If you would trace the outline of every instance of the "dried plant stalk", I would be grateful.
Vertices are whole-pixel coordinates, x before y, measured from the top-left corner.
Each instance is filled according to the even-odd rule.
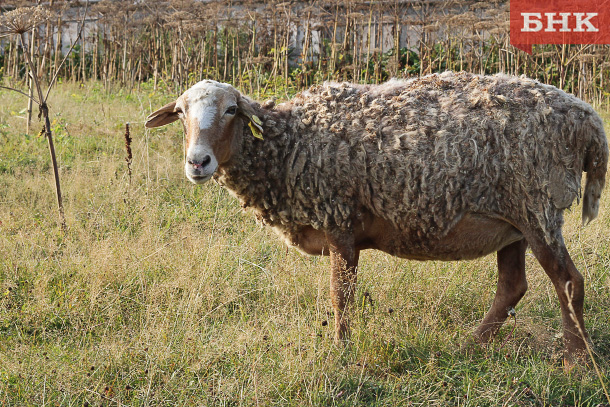
[[[132,152],[131,147],[132,139],[130,136],[130,127],[129,123],[126,123],[124,136],[125,140],[126,155],[125,160],[127,164],[128,173],[129,177],[129,182],[131,186],[132,176],[131,164],[132,162]]]
[[[31,78],[36,95],[28,95],[18,90],[6,87],[4,87],[18,92],[27,96],[29,100],[38,104],[39,108],[39,117],[44,118],[44,130],[48,143],[50,156],[52,164],[61,230],[66,231],[66,225],[57,160],[54,145],[49,116],[49,112],[47,101],[49,94],[61,67],[81,36],[88,8],[88,2],[87,4],[80,25],[80,29],[76,40],[63,60],[49,84],[46,95],[44,95],[40,79],[38,74],[43,72],[38,70],[33,57],[26,49],[25,33],[36,28],[39,25],[49,20],[51,16],[50,12],[41,6],[33,7],[22,7],[0,15],[0,34],[15,34],[19,39],[27,67],[30,73]],[[34,40],[32,35],[31,41],[32,45]]]
[[[255,95],[272,91],[287,94],[323,80],[365,82],[381,82],[390,78],[454,70],[491,74],[501,72],[517,75],[523,74],[556,86],[594,103],[610,103],[610,54],[607,46],[539,46],[533,57],[511,47],[509,40],[507,0],[488,6],[476,3],[466,13],[452,0],[429,2],[379,2],[344,0],[333,2],[320,2],[315,0],[307,7],[296,5],[303,2],[259,2],[256,7],[234,5],[221,2],[172,2],[172,8],[164,7],[162,2],[100,2],[95,5],[97,20],[88,22],[89,38],[80,38],[78,58],[71,58],[58,70],[61,52],[60,41],[49,42],[48,69],[39,72],[47,78],[55,71],[68,80],[101,79],[107,87],[116,82],[132,88],[150,80],[152,87],[169,86],[172,92],[203,78],[227,81]],[[21,76],[26,62],[10,41],[4,63],[4,73],[15,78]],[[15,14],[4,13],[2,26],[27,31],[31,24]],[[68,21],[77,5],[58,11],[53,23],[57,38],[61,38],[62,21]],[[132,17],[135,12],[144,17],[135,21]]]

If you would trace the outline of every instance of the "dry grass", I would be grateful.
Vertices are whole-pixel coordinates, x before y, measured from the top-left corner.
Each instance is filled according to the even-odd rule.
[[[23,136],[24,121],[17,116],[24,104],[21,96],[0,92],[0,265],[0,404],[8,406],[35,405],[187,405],[477,405],[538,405],[593,406],[606,402],[596,373],[585,367],[564,375],[561,364],[560,320],[557,297],[547,277],[530,254],[527,259],[529,291],[517,309],[517,328],[505,346],[499,346],[513,327],[508,323],[494,346],[467,352],[460,349],[492,301],[496,276],[494,255],[470,262],[407,262],[376,252],[363,253],[352,344],[344,349],[333,346],[331,308],[328,297],[328,259],[304,256],[283,246],[270,232],[257,226],[251,216],[243,215],[236,201],[214,183],[199,187],[188,184],[182,173],[182,138],[179,125],[145,134],[142,123],[146,114],[172,97],[151,92],[124,94],[118,89],[106,95],[96,83],[81,88],[61,84],[50,102],[51,108],[61,106],[61,116],[52,111],[63,185],[68,233],[59,233],[45,140]],[[565,235],[570,252],[586,280],[585,317],[606,383],[610,367],[610,325],[607,311],[610,306],[610,194],[605,191],[599,218],[584,230],[580,228],[580,206],[568,211]],[[133,179],[130,185],[124,153],[124,123],[131,122]]]

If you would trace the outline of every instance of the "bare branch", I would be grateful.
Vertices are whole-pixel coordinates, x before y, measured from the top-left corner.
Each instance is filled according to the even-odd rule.
[[[85,21],[87,14],[89,2],[85,2],[85,9],[81,21],[79,30],[76,38],[72,44],[70,48],[57,68],[52,79],[49,83],[47,91],[43,101],[44,104],[47,100],[51,90],[57,78],[62,67],[72,52],[81,36],[84,30],[85,25]]]
[[[2,88],[17,92],[29,98],[34,102],[39,105],[40,105],[40,102],[33,97],[31,97],[27,94],[17,89],[5,86],[0,85],[0,88]]]
[[[41,86],[40,85],[37,74],[36,75],[37,70],[34,65],[33,61],[31,59],[29,54],[25,48],[25,40],[24,33],[20,33],[19,36],[23,50],[23,54],[28,65],[31,73],[31,77],[33,80],[41,102],[38,106],[42,106],[44,103]]]

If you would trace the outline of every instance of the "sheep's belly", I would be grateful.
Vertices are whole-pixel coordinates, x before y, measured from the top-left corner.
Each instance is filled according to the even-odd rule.
[[[497,251],[510,244],[522,239],[523,237],[519,230],[506,221],[477,214],[465,214],[443,238],[428,235],[422,231],[401,231],[395,228],[387,221],[380,218],[368,217],[364,224],[355,227],[356,233],[355,240],[356,248],[360,250],[369,249],[377,249],[402,258],[420,260],[451,260],[474,259]],[[288,230],[276,227],[275,231],[281,236],[288,245],[295,247],[304,253],[315,255],[329,255],[328,243],[324,232],[310,227],[304,226],[294,230]]]
[[[451,230],[443,237],[439,239],[422,234],[422,237],[415,237],[421,235],[415,232],[403,233],[384,225],[383,232],[373,236],[368,247],[378,249],[399,257],[418,260],[457,260],[478,258],[497,251],[510,244],[523,239],[523,235],[511,224],[502,220],[476,214],[467,214],[461,218]]]

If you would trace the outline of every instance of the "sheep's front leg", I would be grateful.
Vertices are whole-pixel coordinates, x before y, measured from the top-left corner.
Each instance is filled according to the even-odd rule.
[[[331,270],[330,291],[331,301],[334,309],[335,317],[335,342],[338,343],[349,338],[349,316],[351,304],[353,303],[357,279],[357,267],[359,252],[355,247],[353,237],[351,236],[334,236],[327,234],[330,252]]]

